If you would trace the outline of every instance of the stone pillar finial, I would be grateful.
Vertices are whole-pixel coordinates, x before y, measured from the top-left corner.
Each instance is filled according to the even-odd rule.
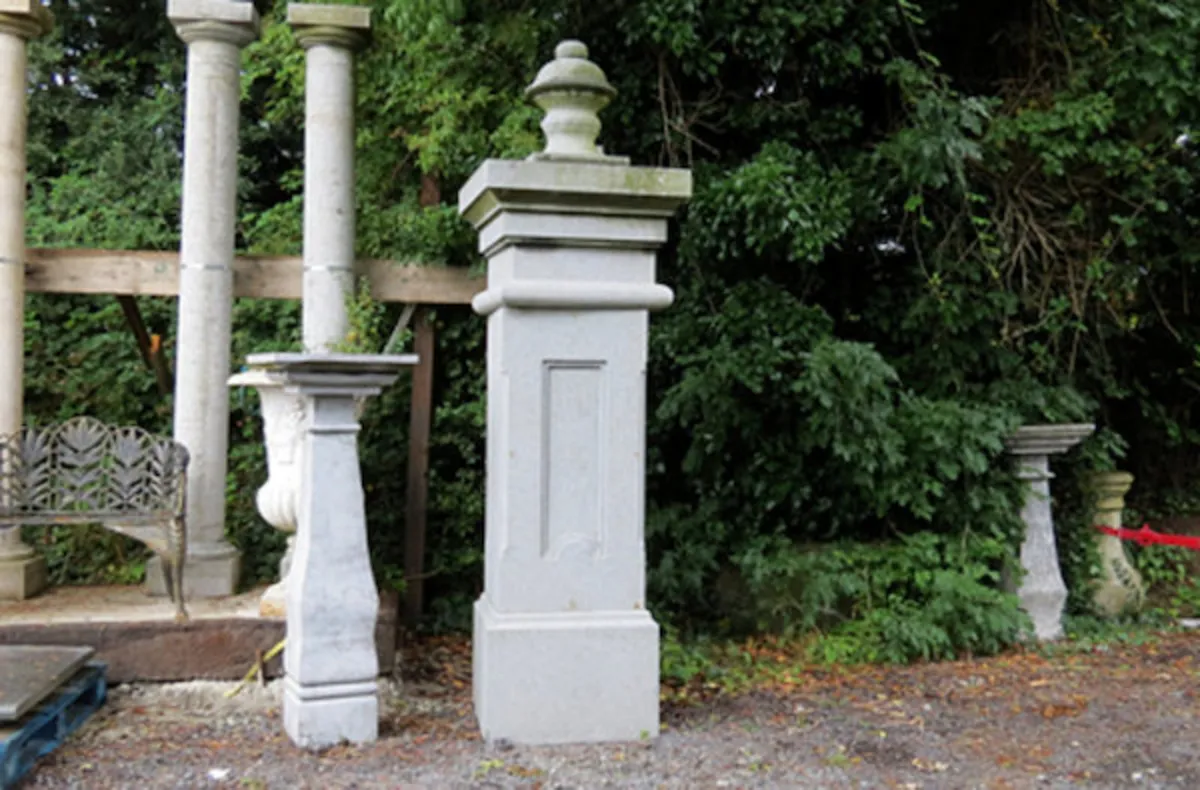
[[[616,91],[599,67],[588,59],[588,49],[581,41],[565,39],[556,46],[554,59],[542,67],[533,83],[527,87],[525,94],[546,113],[541,126],[547,140],[544,151],[533,155],[531,159],[574,159],[607,161],[616,164],[629,164],[626,157],[606,156],[596,141],[602,128],[598,113],[607,106],[616,95]]]

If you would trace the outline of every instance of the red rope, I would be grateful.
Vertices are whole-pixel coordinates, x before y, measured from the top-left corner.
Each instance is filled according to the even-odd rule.
[[[1118,528],[1102,525],[1096,525],[1095,528],[1104,533],[1118,538],[1122,540],[1131,540],[1143,546],[1151,544],[1171,545],[1200,551],[1200,536],[1188,536],[1159,533],[1150,529],[1148,524],[1144,524],[1140,530]]]

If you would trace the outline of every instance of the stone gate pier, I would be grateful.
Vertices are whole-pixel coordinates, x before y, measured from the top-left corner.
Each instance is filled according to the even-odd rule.
[[[601,128],[597,114],[616,93],[581,42],[564,41],[526,93],[544,110],[545,149],[524,161],[487,160],[459,193],[460,212],[475,226],[488,267],[488,287],[472,304],[487,320],[487,454],[485,586],[474,612],[474,702],[484,737],[523,743],[606,741],[658,735],[658,627],[645,606],[644,506],[646,379],[648,312],[671,305],[672,290],[655,282],[656,251],[667,239],[668,220],[692,192],[688,170],[632,167],[627,158],[605,155],[595,142]]]

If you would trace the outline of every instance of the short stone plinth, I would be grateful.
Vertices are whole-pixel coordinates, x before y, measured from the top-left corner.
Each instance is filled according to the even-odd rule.
[[[376,739],[378,731],[377,678],[379,667],[373,638],[379,602],[369,557],[363,494],[356,436],[359,429],[356,400],[377,395],[394,381],[403,368],[417,364],[413,355],[289,354],[251,354],[247,364],[281,380],[285,390],[304,397],[307,415],[300,482],[295,552],[287,582],[287,645],[284,656],[283,722],[286,732],[299,747],[320,748],[346,741],[358,744]]]
[[[1145,588],[1141,575],[1128,559],[1123,541],[1118,537],[1096,531],[1096,543],[1101,565],[1101,573],[1093,591],[1093,603],[1097,611],[1104,616],[1113,617],[1140,609],[1144,601]],[[1119,471],[1093,473],[1089,481],[1089,487],[1094,497],[1095,507],[1094,525],[1122,528],[1122,515],[1125,503],[1124,498],[1135,480],[1132,474]]]
[[[1053,476],[1049,469],[1049,455],[1064,453],[1093,433],[1095,426],[1090,423],[1022,426],[1006,443],[1009,451],[1016,459],[1019,478],[1027,482],[1028,488],[1021,515],[1027,529],[1020,554],[1024,575],[1017,594],[1023,608],[1033,620],[1036,638],[1041,641],[1055,640],[1062,635],[1061,619],[1067,596],[1067,590],[1060,568],[1055,538],[1049,483]]]

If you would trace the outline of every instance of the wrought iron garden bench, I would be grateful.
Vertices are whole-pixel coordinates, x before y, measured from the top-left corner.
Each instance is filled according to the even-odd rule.
[[[27,428],[20,433],[0,436],[0,529],[36,526],[99,524],[107,529],[139,540],[162,558],[167,591],[176,605],[176,620],[187,620],[182,593],[182,575],[186,546],[186,474],[189,457],[186,448],[169,438],[153,435],[140,428],[108,426],[91,417],[78,417],[56,425]]]

